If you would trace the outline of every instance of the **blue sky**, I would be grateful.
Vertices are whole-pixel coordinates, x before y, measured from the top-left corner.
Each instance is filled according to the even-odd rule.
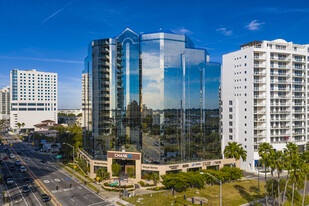
[[[309,43],[308,37],[309,23],[309,1],[279,1],[275,0],[269,1],[262,0],[258,1],[210,1],[206,0],[200,1],[168,1],[129,1],[61,0],[57,1],[27,0],[0,0],[0,88],[9,84],[9,72],[12,68],[25,69],[36,69],[42,71],[58,72],[59,86],[59,108],[81,108],[81,72],[83,68],[83,60],[87,54],[87,46],[90,40],[119,35],[127,26],[137,32],[149,32],[161,29],[187,34],[193,41],[197,47],[206,48],[210,54],[211,61],[221,61],[221,55],[240,49],[240,45],[255,40],[271,40],[281,38],[295,43],[304,44]]]

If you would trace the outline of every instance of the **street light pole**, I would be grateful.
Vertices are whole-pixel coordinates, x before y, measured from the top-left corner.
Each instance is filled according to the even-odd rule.
[[[215,177],[209,173],[200,172],[200,174],[206,174],[210,176],[220,184],[220,206],[222,206],[222,181],[219,179]]]

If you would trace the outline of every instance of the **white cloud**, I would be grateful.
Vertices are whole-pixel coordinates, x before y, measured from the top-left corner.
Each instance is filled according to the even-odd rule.
[[[261,25],[265,24],[265,22],[258,22],[258,20],[254,20],[252,21],[247,25],[244,27],[251,31],[256,31],[261,29]]]
[[[226,36],[228,36],[232,35],[232,30],[227,30],[227,29],[223,27],[218,29],[217,30],[215,30],[220,32]]]
[[[171,31],[177,34],[191,34],[193,33],[189,30],[183,27],[179,27],[181,28],[174,29]]]

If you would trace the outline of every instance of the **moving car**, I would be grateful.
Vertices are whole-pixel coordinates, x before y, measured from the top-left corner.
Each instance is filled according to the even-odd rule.
[[[21,166],[22,165],[20,161],[18,160],[16,160],[15,165],[17,166]]]
[[[32,179],[28,177],[24,177],[23,181],[27,183],[31,183],[32,181]]]
[[[28,193],[30,190],[30,188],[26,185],[25,184],[22,188],[23,193]]]
[[[7,185],[9,185],[14,184],[14,180],[12,176],[10,175],[9,175],[5,177]]]
[[[2,159],[4,160],[8,160],[8,157],[6,156]]]
[[[42,159],[41,161],[42,163],[46,163],[46,159]]]
[[[10,153],[9,156],[10,158],[14,158],[15,157],[14,154]]]
[[[44,203],[45,202],[50,201],[51,198],[49,198],[51,197],[46,194],[44,194],[41,196]]]
[[[14,171],[15,170],[15,166],[13,165],[12,165],[9,167],[10,171]]]
[[[26,170],[25,166],[21,166],[20,168],[20,172],[23,172],[21,173],[26,172]]]

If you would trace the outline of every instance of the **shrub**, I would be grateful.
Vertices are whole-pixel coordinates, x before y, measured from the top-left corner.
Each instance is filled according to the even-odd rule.
[[[110,174],[107,172],[105,168],[100,168],[96,171],[96,175],[98,178],[99,176],[101,180],[105,180],[110,178]]]
[[[140,181],[138,182],[143,188],[145,186],[145,182],[144,181]]]
[[[120,165],[117,163],[113,163],[112,166],[112,170],[113,176],[119,176],[119,174],[121,170],[121,165]]]

